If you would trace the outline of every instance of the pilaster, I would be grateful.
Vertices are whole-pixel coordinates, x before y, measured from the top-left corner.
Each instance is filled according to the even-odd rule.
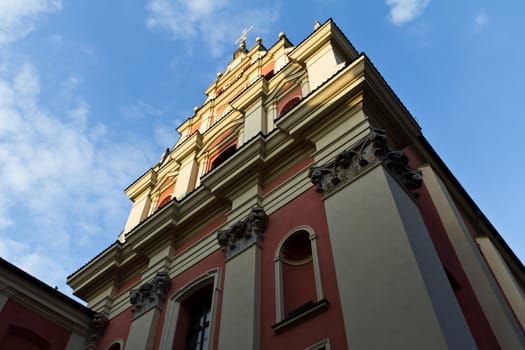
[[[403,152],[391,149],[386,143],[386,133],[376,128],[367,139],[355,148],[341,152],[332,162],[310,169],[311,181],[318,185],[318,192],[323,193],[342,308],[349,348],[362,349],[477,349],[449,283],[415,202],[413,191],[421,186],[421,172],[408,167],[408,159]]]
[[[133,307],[134,318],[131,324],[126,349],[129,350],[148,350],[152,348],[160,316],[161,309],[168,289],[171,282],[170,278],[166,272],[158,272],[154,279],[145,283],[138,289],[130,290],[130,301]]]
[[[458,210],[445,186],[430,166],[426,166],[422,168],[425,179],[425,184],[448,236],[486,316],[502,349],[525,349],[525,338],[522,331],[498,285],[480,252],[475,241],[471,236]]]
[[[228,229],[219,231],[217,237],[220,245],[224,247],[227,260],[225,270],[221,319],[221,329],[219,341],[219,349],[227,350],[232,349],[259,349],[260,345],[261,265],[261,246],[262,236],[267,224],[267,216],[261,208],[253,208],[249,215],[243,220],[237,222]]]

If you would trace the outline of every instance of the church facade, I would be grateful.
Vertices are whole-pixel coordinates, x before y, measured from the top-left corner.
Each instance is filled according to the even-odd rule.
[[[125,190],[133,204],[124,229],[117,241],[67,278],[70,286],[104,322],[96,342],[99,349],[327,349],[525,349],[525,268],[427,142],[419,126],[364,53],[359,53],[332,20],[327,20],[296,46],[282,32],[275,44],[267,49],[259,37],[249,50],[243,37],[229,64],[205,92],[207,98],[178,129],[181,137],[156,163]]]

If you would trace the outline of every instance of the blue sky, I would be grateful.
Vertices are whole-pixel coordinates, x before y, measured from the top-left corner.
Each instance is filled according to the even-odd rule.
[[[267,48],[273,44],[282,30],[293,43],[299,43],[312,32],[315,19],[323,22],[332,17],[358,50],[366,53],[420,124],[427,138],[478,205],[521,259],[525,262],[525,242],[521,221],[525,206],[524,169],[524,115],[523,110],[525,49],[523,44],[525,3],[521,1],[461,1],[411,0],[345,1],[325,0],[303,1],[177,0],[110,1],[22,0],[0,0],[0,193],[0,255],[65,293],[70,294],[65,278],[114,241],[123,229],[131,203],[122,191],[160,158],[164,148],[173,146],[178,136],[174,128],[192,114],[193,107],[204,102],[203,92],[228,63],[242,29],[254,25],[246,40],[249,48],[260,35]]]

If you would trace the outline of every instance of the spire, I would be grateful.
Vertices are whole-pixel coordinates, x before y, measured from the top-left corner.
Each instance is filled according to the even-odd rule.
[[[243,29],[241,35],[241,36],[234,42],[239,44],[239,48],[234,52],[234,58],[236,58],[237,57],[239,53],[243,53],[247,52],[246,45],[246,37],[248,32],[252,29],[253,29],[253,26],[251,26],[248,28]]]
[[[246,48],[246,36],[248,32],[252,29],[253,29],[253,25],[248,28],[243,29],[242,32],[241,36],[235,41],[235,43],[239,43],[239,48],[244,49]]]

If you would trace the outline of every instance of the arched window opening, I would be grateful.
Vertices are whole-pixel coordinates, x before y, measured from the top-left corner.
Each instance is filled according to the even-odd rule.
[[[120,342],[116,342],[114,343],[107,348],[107,350],[121,350],[122,347],[121,346]]]
[[[236,152],[236,145],[232,145],[223,151],[213,160],[209,170],[211,171],[223,163],[229,158]]]
[[[273,69],[269,71],[264,74],[263,77],[265,80],[269,81],[275,74],[274,70]]]
[[[191,294],[180,303],[180,309],[177,322],[174,341],[173,348],[188,350],[206,350],[209,348],[212,317],[212,308],[213,284],[207,284]]]
[[[272,326],[275,332],[279,333],[292,325],[302,321],[328,307],[328,302],[324,299],[321,280],[321,276],[317,251],[317,236],[310,226],[299,226],[285,235],[279,244],[274,257],[275,267],[276,320],[276,324]]]
[[[211,270],[200,276],[177,291],[170,299],[168,303],[159,348],[164,349],[207,350],[215,347],[214,343],[216,336],[214,330],[216,326],[217,318],[216,312],[217,302],[217,294],[216,292],[219,288],[219,277],[220,269],[216,268]]]
[[[304,231],[299,231],[288,238],[283,245],[280,256],[282,263],[283,297],[284,299],[284,314],[286,318],[294,316],[301,313],[303,309],[313,305],[316,300],[316,292],[314,271],[312,257],[312,251],[308,232]]]
[[[185,340],[185,350],[203,350],[208,348],[211,313],[212,287],[210,284],[193,295],[183,304],[188,314],[188,325]]]
[[[279,113],[279,117],[283,116],[285,114],[289,111],[294,107],[299,104],[302,99],[301,97],[297,96],[288,101],[282,108]]]

